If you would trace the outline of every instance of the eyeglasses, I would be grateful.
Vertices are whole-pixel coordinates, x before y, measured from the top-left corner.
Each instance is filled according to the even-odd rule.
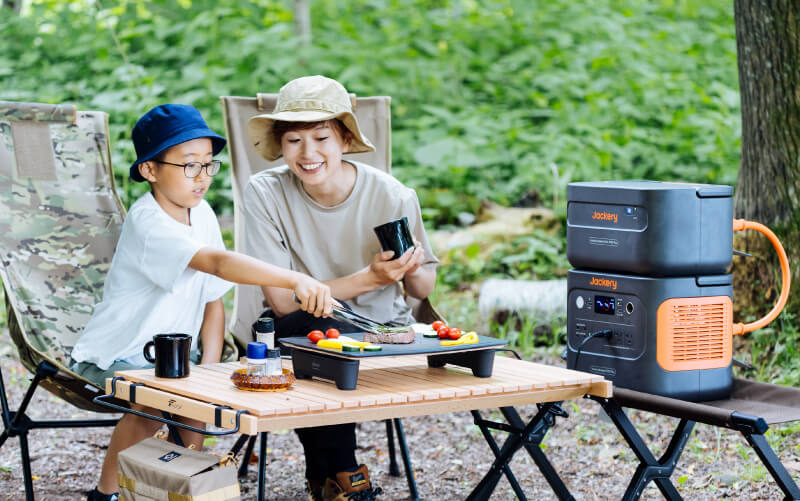
[[[196,178],[204,168],[206,173],[211,178],[219,172],[221,164],[221,160],[213,160],[209,163],[191,162],[184,164],[178,164],[164,161],[156,160],[157,163],[166,164],[181,167],[183,166],[185,177],[190,178]]]

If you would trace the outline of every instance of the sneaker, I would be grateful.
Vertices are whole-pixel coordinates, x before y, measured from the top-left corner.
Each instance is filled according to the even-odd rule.
[[[376,499],[377,495],[382,494],[382,488],[373,488],[369,478],[369,473],[366,465],[361,464],[359,468],[354,471],[346,471],[337,473],[334,478],[328,478],[323,489],[323,501],[372,501]]]
[[[100,492],[97,488],[96,488],[89,492],[87,497],[87,501],[118,501],[119,497],[119,493],[108,494],[104,494]]]

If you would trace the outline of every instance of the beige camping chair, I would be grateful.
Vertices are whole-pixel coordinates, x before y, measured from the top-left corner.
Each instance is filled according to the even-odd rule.
[[[240,250],[244,232],[253,230],[245,228],[240,206],[244,189],[251,175],[271,167],[282,165],[282,159],[269,163],[248,144],[247,122],[254,115],[270,112],[274,109],[278,94],[259,94],[255,97],[221,97],[233,175],[235,244]],[[390,108],[391,98],[387,96],[360,97],[350,96],[362,133],[375,145],[375,152],[348,154],[349,158],[366,163],[391,174],[391,121]],[[414,316],[418,321],[430,323],[442,318],[428,300],[417,301],[410,297],[406,299],[412,307]],[[395,418],[394,423],[397,431],[412,499],[417,499],[417,493],[407,453],[401,421]],[[252,318],[251,324],[261,312],[245,312],[240,297],[241,287],[254,287],[238,285],[235,296],[233,318]],[[390,453],[390,474],[399,475],[394,453],[393,433],[390,419],[386,421]],[[246,334],[233,333],[242,346],[253,340]],[[248,448],[252,450],[252,441]]]

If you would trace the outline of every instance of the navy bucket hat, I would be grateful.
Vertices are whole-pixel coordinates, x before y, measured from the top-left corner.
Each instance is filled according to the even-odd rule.
[[[138,167],[141,163],[152,160],[165,150],[178,144],[199,138],[208,137],[212,142],[212,150],[214,155],[218,154],[226,145],[226,139],[210,130],[198,110],[194,106],[177,104],[164,104],[153,108],[138,120],[132,131],[132,138],[137,156],[137,160],[130,166],[130,179],[139,182],[145,181],[139,171]]]

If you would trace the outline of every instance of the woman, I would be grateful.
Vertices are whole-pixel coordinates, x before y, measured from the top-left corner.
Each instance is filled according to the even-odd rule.
[[[272,161],[284,156],[287,165],[257,173],[250,179],[244,193],[243,210],[245,221],[244,252],[282,267],[309,274],[329,286],[333,297],[345,302],[355,311],[383,323],[411,324],[413,319],[403,293],[418,298],[428,297],[436,281],[436,259],[427,240],[416,193],[389,175],[363,163],[342,159],[343,154],[375,150],[369,140],[360,132],[347,91],[337,81],[321,76],[310,76],[291,81],[282,88],[274,112],[253,117],[248,124],[249,141],[262,157]],[[356,492],[364,493],[358,499],[372,499],[381,489],[372,489],[366,467],[355,460],[355,425],[345,425],[296,430],[306,452],[306,473],[310,499],[348,499]],[[244,291],[250,311],[259,311],[265,301],[275,318],[277,337],[305,335],[311,330],[337,325],[335,320],[316,318],[299,310],[291,293],[272,287]],[[383,252],[373,230],[375,226],[406,216],[417,245],[395,259],[392,251]],[[256,319],[236,320],[240,329]]]

